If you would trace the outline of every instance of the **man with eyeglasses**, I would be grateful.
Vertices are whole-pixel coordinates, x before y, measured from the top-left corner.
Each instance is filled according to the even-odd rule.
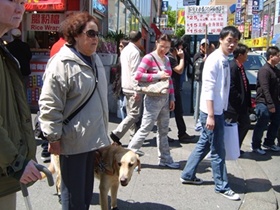
[[[138,83],[135,79],[136,70],[141,60],[141,46],[142,36],[141,32],[137,31],[130,31],[129,37],[130,43],[125,47],[121,53],[120,59],[121,63],[121,75],[122,79],[121,81],[122,89],[127,101],[126,107],[126,111],[127,115],[118,126],[115,130],[111,132],[110,136],[113,141],[121,145],[120,140],[124,135],[130,128],[130,133],[131,139],[138,129],[140,125],[139,121],[142,105],[142,96],[136,93],[135,88]]]
[[[267,129],[266,137],[262,146],[267,149],[273,151],[280,151],[280,147],[275,144],[275,140],[280,124],[280,71],[276,66],[280,60],[279,54],[280,54],[279,48],[275,46],[268,48],[266,54],[267,62],[258,72],[256,90],[257,88],[256,105],[256,112],[258,119],[254,129],[252,140],[252,151],[265,156],[266,153],[261,147],[263,132]]]

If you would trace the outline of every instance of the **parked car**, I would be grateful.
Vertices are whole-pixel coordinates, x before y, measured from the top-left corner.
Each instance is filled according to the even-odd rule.
[[[266,59],[261,54],[254,52],[249,52],[248,54],[247,61],[243,64],[247,78],[248,78],[251,90],[251,96],[252,108],[255,108],[256,104],[255,102],[256,94],[256,83],[258,71],[266,62]],[[256,122],[257,118],[255,113],[250,114],[250,118],[251,122]],[[229,58],[230,62],[233,58],[233,54],[229,55]]]

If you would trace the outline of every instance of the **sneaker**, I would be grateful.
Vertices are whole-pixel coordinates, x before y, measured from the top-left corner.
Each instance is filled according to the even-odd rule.
[[[114,142],[120,145],[121,145],[120,139],[112,132],[110,133],[110,137],[113,141]]]
[[[261,155],[265,155],[267,153],[265,151],[260,148],[256,148],[258,149],[252,149],[252,151]]]
[[[195,131],[197,131],[197,132],[201,130],[202,130],[202,126],[200,122],[198,122],[195,126]]]
[[[45,162],[49,162],[50,160],[50,154],[51,156],[50,151],[49,153],[47,149],[43,149],[43,151],[41,153],[41,159]]]
[[[262,146],[265,148],[270,150],[273,151],[277,152],[280,151],[280,147],[276,145],[267,145],[263,144]]]
[[[168,167],[174,169],[179,169],[180,168],[180,164],[178,162],[166,163],[161,162],[160,161],[159,166]]]
[[[203,182],[203,180],[196,177],[192,180],[189,180],[181,178],[180,179],[180,180],[182,184],[186,184],[201,185]]]
[[[240,200],[240,198],[239,194],[236,193],[232,190],[228,190],[224,192],[216,192],[223,196],[231,200]]]
[[[146,154],[143,152],[144,151],[138,150],[134,152],[138,155],[140,156],[138,157],[144,156]]]

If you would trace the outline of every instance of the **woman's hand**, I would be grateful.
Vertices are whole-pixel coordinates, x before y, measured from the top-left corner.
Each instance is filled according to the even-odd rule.
[[[56,141],[54,142],[50,142],[48,148],[48,150],[51,154],[60,155],[60,141]]]
[[[159,71],[158,74],[160,75],[160,79],[163,80],[169,79],[170,77],[171,76],[167,73],[163,71]]]
[[[173,111],[175,108],[175,102],[174,101],[170,101],[169,106],[170,111]]]

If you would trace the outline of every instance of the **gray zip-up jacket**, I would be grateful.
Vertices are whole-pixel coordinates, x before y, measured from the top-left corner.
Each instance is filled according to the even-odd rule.
[[[91,94],[96,84],[96,73],[94,73],[92,68],[81,59],[68,47],[64,45],[59,52],[48,61],[43,79],[43,86],[39,101],[40,113],[39,119],[42,130],[49,141],[61,141],[61,154],[65,155],[78,154],[95,150],[99,148],[110,144],[107,134],[108,128],[108,112],[107,89],[107,82],[104,68],[99,56],[93,53],[92,60],[95,61],[98,73],[98,82],[96,90],[90,100],[82,110],[65,126],[62,121],[68,117],[84,103]]]

